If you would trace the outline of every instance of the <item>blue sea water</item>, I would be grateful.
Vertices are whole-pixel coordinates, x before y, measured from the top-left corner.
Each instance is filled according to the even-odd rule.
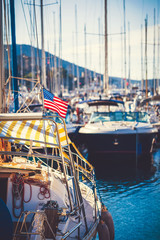
[[[127,168],[123,168],[123,166],[117,170],[116,165],[109,170],[106,164],[106,175],[102,177],[100,173],[97,180],[97,186],[99,190],[99,193],[102,198],[103,202],[106,206],[111,214],[113,218],[115,229],[115,240],[160,240],[160,149],[157,149],[152,155],[149,161],[144,159],[143,164],[137,167]],[[96,240],[99,239],[97,234]]]

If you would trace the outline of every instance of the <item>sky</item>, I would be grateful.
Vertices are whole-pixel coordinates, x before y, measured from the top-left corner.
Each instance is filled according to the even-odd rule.
[[[108,0],[107,6],[108,46],[108,72],[109,76],[128,78],[141,80],[142,76],[145,80],[146,75],[145,60],[145,19],[148,15],[147,40],[147,78],[159,78],[159,73],[158,34],[159,30],[159,42],[160,40],[160,18],[159,12],[160,4],[160,0]],[[59,48],[60,30],[60,0],[43,0],[44,4],[43,10],[44,12],[44,36],[45,50],[62,57],[64,59],[100,73],[104,74],[104,54],[105,50],[104,45],[104,0],[61,0],[61,25],[62,41],[61,48]],[[15,0],[16,30],[16,38],[17,44],[32,44],[37,47],[37,43],[30,19],[33,21],[33,0]],[[39,47],[41,48],[40,8],[39,4],[40,0],[36,0],[36,12]],[[124,35],[126,38],[126,48],[124,46]],[[124,22],[124,2],[125,4],[125,25]],[[124,24],[126,27],[126,36],[124,33]],[[155,12],[155,27],[154,24],[154,10]],[[125,49],[126,49],[126,65],[125,62]],[[86,26],[86,35],[83,27]],[[155,45],[155,57],[153,55]],[[154,39],[154,30],[155,32],[155,42]],[[130,56],[129,53],[129,45],[130,47]],[[26,4],[31,2],[31,5]]]

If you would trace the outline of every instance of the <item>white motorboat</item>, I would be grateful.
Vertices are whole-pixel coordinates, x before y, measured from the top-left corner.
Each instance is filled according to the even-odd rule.
[[[157,128],[155,128],[149,123],[148,114],[144,112],[126,112],[123,110],[118,110],[118,104],[123,104],[123,102],[114,100],[96,100],[98,101],[88,102],[89,106],[96,106],[96,110],[93,112],[89,121],[86,125],[79,130],[81,140],[86,146],[90,154],[94,155],[95,153],[100,154],[114,154],[112,153],[121,154],[134,154],[137,156],[150,153],[152,151],[153,141],[157,133]],[[107,111],[99,110],[99,107],[103,107],[107,108]],[[116,107],[116,111],[111,111],[111,107]]]

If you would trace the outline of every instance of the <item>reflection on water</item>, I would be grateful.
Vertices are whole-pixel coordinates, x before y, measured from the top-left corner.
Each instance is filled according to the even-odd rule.
[[[123,164],[112,159],[105,161],[107,159],[100,159],[101,161],[94,159],[94,164],[96,160],[96,165],[97,185],[104,204],[107,206],[112,215],[114,221],[115,229],[115,240],[156,240],[160,239],[160,168],[160,149],[155,152],[149,157],[141,159],[137,164],[133,160],[132,163],[128,157],[128,163],[123,162]],[[98,240],[98,235],[96,239]]]

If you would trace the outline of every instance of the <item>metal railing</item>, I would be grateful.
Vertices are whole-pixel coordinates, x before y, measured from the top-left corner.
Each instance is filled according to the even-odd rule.
[[[86,229],[86,233],[88,233],[88,229],[85,211],[83,201],[79,184],[79,182],[83,177],[89,181],[92,184],[95,198],[95,207],[96,205],[97,197],[96,195],[94,173],[94,169],[92,165],[82,156],[74,144],[69,140],[64,119],[56,116],[55,117],[60,119],[64,127],[67,144],[63,147],[61,144],[57,123],[50,117],[48,118],[46,117],[39,119],[45,121],[50,121],[50,124],[55,124],[58,141],[58,144],[49,143],[50,147],[48,149],[46,141],[30,140],[31,139],[17,138],[18,142],[21,140],[30,142],[30,146],[24,145],[21,151],[17,152],[12,150],[7,152],[5,151],[0,151],[0,154],[7,154],[13,156],[25,156],[28,162],[33,162],[35,166],[39,160],[43,165],[49,168],[54,169],[54,163],[56,162],[58,166],[56,170],[62,172],[64,176],[65,181],[68,194],[68,197],[70,205],[70,213],[76,212],[78,211],[80,216],[82,213]],[[69,187],[69,181],[72,180],[72,183],[75,201],[73,205],[73,198],[71,197],[71,193]],[[33,142],[37,142],[42,144],[42,147],[39,152],[38,149],[33,147]],[[79,217],[79,224],[73,228],[75,229],[69,233],[65,233],[68,234],[62,238],[65,239],[75,230],[81,226]],[[14,140],[14,138],[4,137],[4,139],[9,140]],[[38,120],[39,120],[38,116],[33,118]],[[14,121],[13,117],[10,121]],[[44,153],[40,152],[44,149]],[[95,216],[96,214],[96,206],[95,208]],[[26,120],[29,120],[28,116]],[[17,120],[17,118],[14,119]],[[22,119],[25,120],[25,118]],[[71,150],[72,147],[72,152]]]

